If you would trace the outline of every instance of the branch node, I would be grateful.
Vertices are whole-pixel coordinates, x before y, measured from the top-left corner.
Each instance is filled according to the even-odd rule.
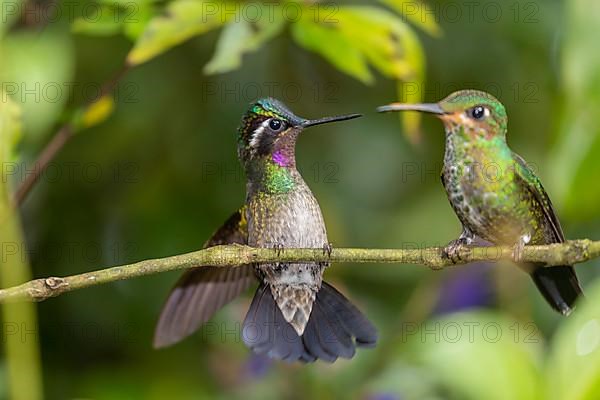
[[[60,289],[61,287],[68,286],[68,282],[65,279],[57,277],[49,277],[44,280],[44,284],[52,291],[54,291]]]

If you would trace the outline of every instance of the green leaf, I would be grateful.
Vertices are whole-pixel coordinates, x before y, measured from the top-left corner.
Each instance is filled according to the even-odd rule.
[[[114,109],[114,101],[111,95],[105,95],[94,102],[85,108],[82,113],[80,123],[80,129],[88,128],[99,124],[105,120],[110,116]]]
[[[369,84],[373,82],[373,76],[369,70],[365,55],[361,51],[352,40],[345,33],[341,31],[338,24],[321,24],[309,18],[302,18],[293,24],[291,30],[294,40],[300,45],[310,51],[316,52],[322,56],[338,69],[343,72],[359,80],[364,83]]]
[[[586,290],[586,299],[582,299],[576,310],[568,319],[564,319],[561,326],[555,336],[546,372],[548,388],[548,399],[567,400],[595,400],[600,398],[600,309],[598,305],[600,301],[600,281],[596,281],[594,285]]]
[[[377,68],[383,75],[397,80],[399,97],[401,102],[422,102],[422,89],[424,81],[424,52],[418,38],[408,25],[398,17],[390,12],[373,7],[363,6],[341,7],[338,14],[342,32],[366,55],[371,64]],[[416,142],[420,136],[420,113],[410,113],[401,114],[405,132],[411,141]]]
[[[431,377],[437,378],[447,392],[451,394],[450,398],[480,400],[533,400],[542,398],[540,366],[538,360],[541,338],[537,335],[535,326],[509,319],[496,313],[477,311],[448,314],[441,319],[425,322],[419,332],[410,333],[408,347],[415,346],[417,358],[425,365]]]
[[[413,24],[432,36],[437,37],[442,36],[442,31],[435,19],[435,15],[428,11],[424,2],[412,0],[378,0],[381,2],[389,6],[404,17]]]
[[[226,23],[233,16],[230,12],[222,14],[217,10],[227,6],[210,1],[182,0],[176,0],[169,4],[166,14],[152,18],[126,59],[130,65],[137,65],[147,61],[192,37],[203,34]]]
[[[99,9],[99,18],[93,19],[86,17],[79,17],[74,20],[71,28],[74,33],[85,34],[99,36],[106,36],[120,33],[122,29],[122,22],[119,18],[113,7],[107,6],[101,6]]]
[[[75,33],[99,36],[105,36],[123,33],[130,39],[135,41],[143,32],[147,24],[155,15],[154,3],[150,0],[100,0],[99,10],[96,17],[89,16],[83,17],[79,17],[72,23],[72,31]]]
[[[155,17],[157,13],[155,7],[151,3],[141,0],[139,7],[135,13],[130,17],[126,17],[123,21],[123,32],[127,38],[135,42],[141,37],[150,21]]]
[[[231,22],[225,26],[217,43],[217,47],[214,55],[204,68],[205,74],[212,74],[222,72],[226,72],[238,68],[241,64],[243,54],[247,48],[246,44],[252,36],[252,29],[249,23],[244,20],[237,22]]]
[[[242,64],[242,56],[246,53],[254,51],[258,49],[267,41],[279,34],[283,29],[285,22],[281,10],[277,7],[268,10],[262,5],[258,10],[259,14],[254,22],[246,18],[241,18],[237,21],[232,21],[227,24],[223,30],[219,39],[215,53],[204,69],[205,73],[210,74],[227,72],[237,68]]]

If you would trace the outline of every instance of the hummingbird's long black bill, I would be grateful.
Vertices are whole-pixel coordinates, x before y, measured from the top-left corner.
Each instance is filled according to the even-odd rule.
[[[350,114],[346,115],[336,116],[331,116],[313,120],[307,120],[301,124],[304,128],[313,126],[323,124],[340,121],[348,120],[360,117],[363,115],[361,114]]]
[[[417,111],[431,113],[441,115],[445,114],[444,110],[436,103],[407,104],[401,103],[393,103],[388,105],[378,107],[376,111],[381,112],[404,111]]]

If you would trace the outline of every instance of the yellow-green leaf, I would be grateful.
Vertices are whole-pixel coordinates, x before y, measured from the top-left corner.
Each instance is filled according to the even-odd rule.
[[[71,27],[72,31],[76,33],[98,36],[107,36],[122,33],[131,40],[135,41],[141,36],[150,20],[156,15],[155,8],[152,0],[100,0],[99,10],[96,15],[76,18]]]
[[[274,11],[270,9],[260,6],[254,22],[252,19],[239,17],[227,24],[220,35],[215,53],[204,69],[205,73],[210,74],[227,72],[237,68],[241,65],[243,55],[248,52],[255,51],[267,41],[281,32],[284,25],[283,13],[276,6]]]
[[[150,21],[156,16],[156,10],[152,4],[141,1],[138,8],[135,13],[127,17],[123,21],[123,34],[131,40],[135,42],[141,37]]]
[[[105,95],[84,108],[78,110],[75,114],[72,120],[72,125],[75,131],[77,132],[82,129],[88,128],[96,125],[104,121],[111,114],[114,109],[114,101],[111,95]]]
[[[427,6],[424,2],[416,0],[378,0],[389,6],[404,17],[413,24],[434,37],[438,37],[442,36],[442,31],[436,20],[436,14],[427,9]]]
[[[237,68],[241,65],[243,52],[246,50],[246,44],[252,35],[252,29],[249,23],[244,20],[227,24],[221,33],[215,53],[210,61],[205,66],[203,71],[207,74],[212,74],[222,72],[226,72]]]
[[[168,5],[166,14],[152,18],[126,59],[131,66],[143,63],[194,36],[203,34],[225,23],[232,17],[232,13],[223,13],[219,11],[227,3],[217,3],[210,1],[182,0],[176,0]]]
[[[104,121],[112,112],[114,108],[114,102],[111,96],[106,95],[96,101],[87,108],[83,115],[82,121],[85,128],[93,126],[99,123]]]
[[[74,20],[71,28],[74,33],[81,33],[91,35],[102,36],[118,34],[122,28],[122,21],[120,21],[113,7],[107,6],[100,6],[99,11],[99,17],[96,19],[92,19],[88,17],[79,17]]]
[[[341,71],[348,74],[365,83],[369,84],[373,82],[373,77],[370,71],[365,57],[353,41],[341,31],[338,24],[320,24],[309,18],[303,18],[292,25],[292,34],[295,41],[300,45],[308,50],[313,51],[319,54]]]
[[[398,80],[398,95],[401,102],[418,102],[422,101],[424,74],[424,52],[417,37],[408,25],[397,16],[390,12],[378,8],[366,6],[350,6],[341,8],[338,13],[340,29],[365,55],[371,64],[377,68],[384,76]],[[412,142],[418,141],[420,137],[420,113],[402,113],[401,117],[405,133]]]

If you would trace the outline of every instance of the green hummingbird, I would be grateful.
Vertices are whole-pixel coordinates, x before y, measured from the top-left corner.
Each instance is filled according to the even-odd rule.
[[[446,135],[444,162],[441,177],[451,205],[462,224],[462,232],[459,238],[451,242],[445,249],[445,254],[455,260],[458,256],[460,247],[471,244],[476,236],[498,245],[514,245],[513,257],[518,261],[526,244],[539,245],[564,242],[565,238],[560,224],[549,197],[538,178],[522,157],[512,151],[506,143],[507,125],[507,113],[502,103],[488,93],[474,90],[461,90],[453,93],[438,103],[426,104],[407,104],[395,103],[377,108],[379,112],[398,111],[419,111],[434,114],[443,121]],[[569,315],[573,309],[575,301],[582,293],[576,274],[571,265],[547,267],[540,263],[517,263],[526,271],[530,274],[538,289],[553,308],[564,315]]]
[[[154,343],[156,348],[174,344],[195,331],[212,317],[214,313],[240,294],[257,278],[259,284],[242,327],[242,337],[245,344],[257,353],[288,361],[312,362],[318,358],[333,363],[338,357],[353,358],[357,346],[373,347],[378,339],[375,328],[362,313],[334,288],[321,279],[328,263],[276,263],[242,265],[232,268],[204,266],[186,271],[167,298],[156,328]],[[245,204],[228,219],[206,243],[205,247],[235,243],[264,248],[273,248],[278,252],[285,248],[321,248],[331,252],[321,211],[316,199],[296,168],[295,147],[298,136],[308,127],[361,117],[354,114],[310,120],[295,115],[283,103],[271,98],[264,98],[251,105],[243,117],[238,133],[238,156],[247,177]]]

